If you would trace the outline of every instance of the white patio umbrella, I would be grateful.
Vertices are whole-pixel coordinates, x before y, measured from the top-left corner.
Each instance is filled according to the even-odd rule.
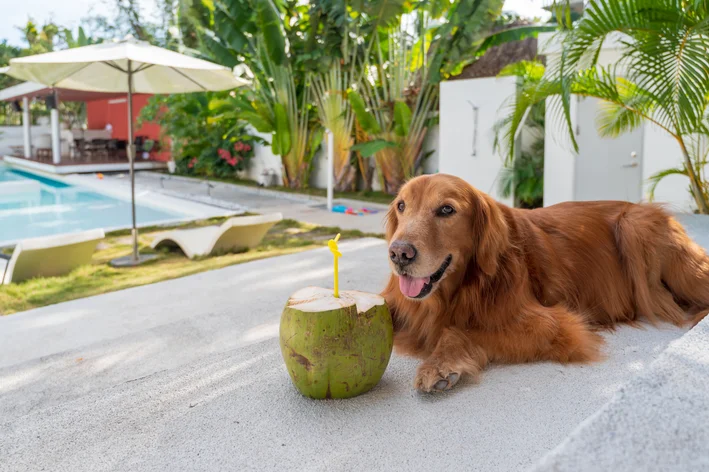
[[[170,94],[191,92],[227,90],[246,85],[250,82],[236,77],[229,68],[164,49],[128,37],[123,40],[13,59],[5,73],[19,79],[31,81],[59,88],[103,92],[128,93],[128,154],[130,166],[133,245],[132,255],[112,261],[114,266],[132,266],[151,258],[145,256],[141,257],[138,251],[138,234],[136,225],[134,165],[135,153],[133,141],[132,93],[159,94]]]

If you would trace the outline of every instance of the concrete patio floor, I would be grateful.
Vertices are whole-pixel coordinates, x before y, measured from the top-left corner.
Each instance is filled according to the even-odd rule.
[[[381,383],[371,393],[346,401],[313,401],[300,396],[291,385],[278,349],[277,328],[282,308],[289,294],[306,285],[331,286],[330,255],[326,248],[314,251],[248,263],[152,285],[70,302],[0,318],[0,471],[48,470],[59,471],[138,470],[520,470],[529,467],[568,436],[576,426],[610,400],[623,385],[643,371],[683,330],[666,326],[639,330],[625,327],[606,335],[608,360],[588,366],[563,366],[551,363],[493,367],[485,373],[480,385],[465,381],[448,394],[422,396],[411,388],[417,361],[394,355]],[[385,243],[377,239],[365,239],[342,244],[341,286],[379,292],[388,274]]]
[[[176,176],[151,172],[137,172],[136,183],[138,189],[164,193],[170,196],[199,201],[210,204],[222,204],[229,208],[236,204],[252,212],[262,213],[281,212],[285,217],[303,222],[326,226],[337,226],[343,229],[364,231],[365,233],[380,234],[384,233],[383,218],[387,209],[387,205],[358,201],[338,199],[335,203],[343,204],[356,209],[367,208],[378,211],[378,213],[360,216],[349,215],[327,211],[325,198],[294,193],[293,194],[254,187]],[[125,175],[111,175],[104,178],[114,184],[122,184],[127,188],[129,182]],[[91,183],[91,176],[81,176]]]
[[[624,471],[662,472],[667,471],[709,471],[709,391],[709,317],[705,319],[681,338],[670,345],[651,366],[621,388],[611,401],[581,424],[569,437],[537,464],[533,472],[573,471],[577,472]]]

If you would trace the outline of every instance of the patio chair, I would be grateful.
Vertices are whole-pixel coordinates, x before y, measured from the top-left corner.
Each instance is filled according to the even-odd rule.
[[[0,254],[0,263],[5,262],[5,267],[0,269],[1,274],[0,285],[19,282],[36,277],[47,277],[63,275],[82,265],[89,264],[98,242],[104,238],[104,232],[101,228],[83,232],[28,239],[24,240],[17,244],[11,256]]]
[[[89,154],[90,160],[108,160],[109,154],[109,140],[105,139],[93,139],[89,141],[87,150]]]
[[[155,249],[163,247],[172,248],[178,248],[190,259],[197,257],[225,253],[254,247],[260,243],[268,230],[282,219],[280,212],[274,214],[231,218],[219,226],[212,226],[201,228],[169,231],[157,237],[150,246]]]

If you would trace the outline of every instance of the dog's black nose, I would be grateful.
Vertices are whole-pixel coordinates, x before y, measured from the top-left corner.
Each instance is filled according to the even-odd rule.
[[[395,241],[389,246],[390,259],[396,264],[402,267],[411,263],[416,259],[417,251],[413,245],[399,241]]]

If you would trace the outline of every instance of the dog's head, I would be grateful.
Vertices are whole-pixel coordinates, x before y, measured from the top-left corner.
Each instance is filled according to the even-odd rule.
[[[389,245],[390,266],[394,275],[398,277],[400,291],[407,298],[417,300],[425,299],[454,274],[464,274],[469,264],[476,264],[480,271],[491,276],[497,271],[498,256],[508,241],[508,228],[498,204],[490,197],[475,189],[460,178],[443,174],[421,176],[411,180],[402,188],[390,207],[387,217],[386,234]]]

